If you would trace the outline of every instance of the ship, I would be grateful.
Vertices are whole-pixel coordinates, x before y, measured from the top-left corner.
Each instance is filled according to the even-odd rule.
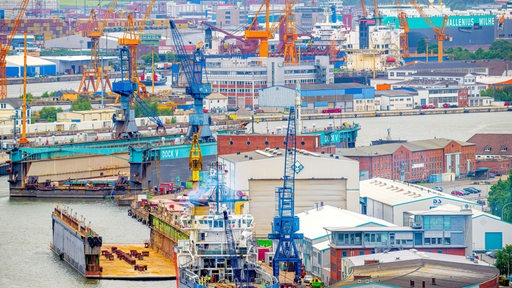
[[[164,75],[157,73],[144,73],[140,75],[140,83],[144,84],[145,86],[150,87],[154,84],[156,86],[161,86],[166,84],[167,82],[167,77]]]
[[[449,41],[445,41],[444,47],[487,47],[498,38],[499,24],[499,19],[504,12],[497,9],[459,10],[453,10],[442,4],[436,4],[432,3],[428,6],[421,6],[425,14],[429,15],[429,20],[437,27],[441,27],[445,14],[448,18],[445,34],[449,37]],[[428,22],[421,17],[413,5],[401,4],[401,10],[407,14],[407,23],[410,30],[408,34],[408,38],[409,48],[415,49],[421,39],[429,39],[434,42],[434,32]],[[398,29],[400,25],[397,15],[397,10],[396,5],[380,5],[379,10],[382,16],[382,24],[387,25],[392,25]]]

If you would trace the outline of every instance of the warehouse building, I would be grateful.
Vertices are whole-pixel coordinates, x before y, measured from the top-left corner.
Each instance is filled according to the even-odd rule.
[[[27,76],[30,77],[45,76],[49,76],[56,75],[56,65],[51,62],[38,57],[27,56]],[[23,77],[24,73],[24,55],[15,55],[13,56],[6,56],[6,77]]]
[[[399,225],[407,225],[404,221],[404,212],[411,211],[416,211],[429,210],[445,204],[451,204],[461,208],[470,208],[482,211],[482,205],[477,203],[421,186],[382,178],[374,178],[360,182],[361,210],[363,214],[384,220]]]
[[[423,181],[438,182],[439,176],[444,173],[453,174],[452,181],[457,177],[466,175],[469,172],[475,170],[475,144],[461,141],[439,138],[425,140],[413,141],[402,143],[395,143],[336,150],[337,154],[346,157],[360,161],[360,177],[362,180],[380,177],[409,182],[416,182]]]
[[[284,161],[284,154],[282,149],[269,149],[219,156],[219,164],[225,168],[225,184],[228,189],[236,189],[249,196],[248,210],[255,218],[255,233],[258,238],[266,238],[271,231],[271,224],[276,211],[276,187],[283,187]],[[342,208],[359,213],[359,183],[358,162],[350,159],[329,154],[314,153],[303,150],[297,150],[297,157],[298,165],[301,169],[295,176],[295,214],[311,209],[311,203],[322,202],[326,205]]]

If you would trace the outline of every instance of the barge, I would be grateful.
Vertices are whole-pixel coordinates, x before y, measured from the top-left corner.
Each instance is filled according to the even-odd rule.
[[[150,247],[149,243],[137,244],[104,244],[101,236],[89,227],[84,222],[79,220],[67,210],[56,207],[52,214],[52,240],[50,248],[61,260],[67,263],[86,278],[120,280],[171,280],[176,279],[176,270],[173,260],[158,253]]]

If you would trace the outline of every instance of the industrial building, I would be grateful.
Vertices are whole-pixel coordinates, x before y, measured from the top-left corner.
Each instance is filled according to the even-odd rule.
[[[27,56],[27,76],[30,77],[43,76],[47,76],[56,75],[56,65],[53,63],[42,58],[37,57]],[[23,77],[24,73],[24,55],[15,55],[13,56],[6,56],[6,77]]]
[[[344,112],[370,112],[375,111],[374,96],[375,88],[357,83],[317,84],[310,84],[301,84],[300,89],[295,87],[274,86],[260,90],[258,99],[260,107],[288,107],[294,103],[297,93],[300,92],[301,98],[302,110],[306,113],[321,113],[328,109],[337,109]],[[275,96],[280,94],[280,98]]]
[[[504,221],[499,217],[482,211],[478,209],[472,209],[472,241],[473,239],[472,247],[473,251],[481,253],[485,251],[491,251],[496,249],[500,250],[507,245],[512,244],[512,224]],[[459,206],[451,204],[446,204],[437,207],[431,210],[454,211],[461,210]]]
[[[384,220],[399,225],[405,225],[404,220],[404,212],[429,210],[441,205],[450,204],[460,207],[482,210],[482,205],[468,200],[421,186],[413,184],[381,178],[375,178],[367,180],[360,181],[361,210],[363,214]]]
[[[266,149],[249,152],[224,155],[219,155],[218,163],[224,167],[226,187],[230,189],[236,189],[249,196],[248,210],[254,217],[255,232],[258,238],[266,238],[271,229],[271,224],[276,210],[275,189],[283,185],[284,163],[284,152],[280,149]],[[357,161],[329,154],[314,153],[299,149],[297,153],[297,160],[301,169],[295,179],[295,214],[311,209],[311,203],[319,202],[359,213],[359,177]]]
[[[372,254],[413,248],[421,251],[457,255],[471,255],[472,235],[471,209],[463,209],[459,211],[427,211],[404,214],[404,218],[413,215],[410,225],[397,227],[357,227],[353,228],[337,227],[326,227],[325,229],[330,232],[330,258],[330,283],[334,283],[347,277],[340,266],[343,259],[351,256]]]
[[[343,259],[341,264],[343,271],[348,277],[341,282],[334,284],[335,287],[456,287],[498,287],[499,279],[499,271],[496,267],[475,259],[462,256],[423,252],[413,249],[400,251],[349,257]]]
[[[500,175],[508,175],[512,167],[512,134],[501,134],[488,133],[484,134],[476,134],[466,141],[476,145],[476,164],[477,168],[488,168],[490,172]]]
[[[40,58],[48,62],[51,62],[56,68],[57,73],[62,74],[81,74],[88,65],[90,65],[91,55],[80,55],[76,56],[44,56]],[[104,71],[108,72],[113,70],[110,66],[112,62],[118,60],[118,57],[112,56],[103,56],[100,64],[104,63]]]
[[[415,182],[424,181],[437,182],[440,175],[444,173],[452,173],[451,181],[460,176],[464,176],[469,172],[474,171],[476,167],[475,161],[475,144],[461,141],[439,138],[434,139],[413,141],[402,143],[395,143],[361,147],[346,149],[340,149],[335,152],[339,155],[359,161],[360,165],[360,176],[362,180],[379,177],[409,182]]]
[[[330,245],[329,240],[330,232],[323,228],[335,226],[348,228],[365,227],[395,227],[397,226],[386,221],[351,211],[323,204],[323,202],[316,202],[314,208],[297,214],[300,220],[300,228],[299,233],[303,233],[304,238],[297,241],[298,246],[306,271],[318,277],[325,283],[329,283],[330,275]]]

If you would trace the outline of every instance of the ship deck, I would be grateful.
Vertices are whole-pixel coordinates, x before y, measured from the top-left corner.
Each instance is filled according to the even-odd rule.
[[[145,246],[145,244],[103,244],[101,249],[102,253],[100,260],[100,265],[103,269],[100,276],[87,276],[87,278],[107,279],[118,280],[176,280],[176,267],[174,261],[163,256],[151,248]],[[139,258],[136,256],[120,257],[111,249],[114,247],[129,255],[131,251],[136,251],[141,254],[150,255]]]

